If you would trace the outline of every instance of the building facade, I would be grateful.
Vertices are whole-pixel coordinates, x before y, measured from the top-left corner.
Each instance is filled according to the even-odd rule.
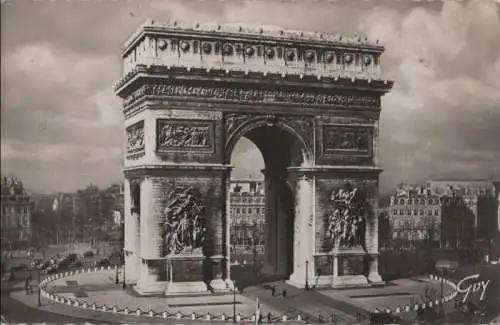
[[[498,207],[497,190],[493,181],[489,180],[429,180],[426,185],[439,195],[443,204],[443,234],[442,243],[447,247],[458,247],[471,245],[480,241],[488,241],[498,233]]]
[[[434,246],[440,242],[441,234],[441,204],[440,197],[429,189],[409,186],[400,186],[390,200],[389,214],[393,245],[397,248],[408,249],[416,248],[420,245],[427,245]]]
[[[487,180],[429,180],[425,187],[409,186],[403,185],[399,187],[391,198],[389,212],[393,246],[409,249],[430,240],[434,247],[437,242],[441,248],[463,248],[472,246],[481,241],[487,242],[498,233],[499,211],[498,191],[494,182]]]
[[[30,196],[24,188],[22,183],[15,177],[2,177],[1,194],[1,223],[2,247],[4,243],[14,245],[21,243],[27,243],[31,240],[32,228],[32,213],[33,203]]]
[[[265,213],[265,205],[264,180],[240,180],[231,180],[230,195],[230,213],[231,227],[230,234],[231,250],[233,254],[244,253],[250,252],[254,254],[263,254],[264,250],[264,235]]]

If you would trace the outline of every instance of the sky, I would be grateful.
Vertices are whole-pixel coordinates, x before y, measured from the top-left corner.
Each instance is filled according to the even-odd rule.
[[[102,186],[121,181],[123,118],[119,101],[111,88],[121,75],[120,50],[125,40],[147,19],[158,21],[237,23],[280,26],[285,29],[298,29],[366,36],[371,40],[379,39],[386,49],[381,61],[384,77],[396,81],[391,93],[383,97],[382,104],[380,140],[381,190],[386,191],[402,181],[416,183],[431,178],[477,178],[500,177],[500,0],[440,1],[371,0],[348,1],[236,0],[232,1],[192,0],[175,1],[145,0],[92,0],[54,1],[8,0],[1,3],[1,167],[2,175],[16,175],[30,190],[42,192],[72,191],[85,187],[90,183]],[[249,141],[242,140],[232,154],[236,177],[261,176],[262,158]]]

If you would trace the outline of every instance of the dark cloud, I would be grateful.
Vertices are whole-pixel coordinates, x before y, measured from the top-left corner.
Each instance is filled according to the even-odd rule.
[[[495,173],[500,177],[500,109],[500,31],[499,6],[488,0],[473,0],[462,3],[447,1],[413,3],[406,1],[303,2],[259,1],[221,1],[205,0],[169,1],[19,1],[2,2],[2,120],[2,172],[17,174],[29,187],[40,190],[74,190],[92,182],[104,185],[121,179],[122,122],[121,109],[111,87],[121,74],[120,50],[125,40],[148,18],[159,21],[202,22],[233,22],[275,25],[288,29],[299,29],[367,35],[370,40],[379,39],[387,46],[382,65],[385,75],[397,82],[392,93],[384,97],[381,121],[381,140],[382,188],[387,189],[402,180],[419,181],[431,177],[487,177]],[[259,176],[263,158],[252,150],[253,146],[243,140],[233,156],[233,163],[239,166],[234,173],[242,177]]]

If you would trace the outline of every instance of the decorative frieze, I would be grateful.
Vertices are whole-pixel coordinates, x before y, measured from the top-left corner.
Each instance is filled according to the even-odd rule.
[[[267,104],[289,104],[312,105],[345,106],[354,107],[379,108],[380,101],[378,96],[355,94],[342,94],[308,93],[303,91],[285,90],[266,90],[242,88],[231,88],[200,86],[176,85],[158,85],[145,85],[125,99],[124,104],[128,106],[143,96],[158,96],[169,97],[179,99],[195,99],[238,102],[250,104],[258,103]]]
[[[176,151],[190,151],[213,152],[214,148],[214,125],[212,121],[184,120],[158,119],[157,122],[157,153]]]
[[[128,159],[132,159],[144,154],[145,147],[144,128],[144,121],[142,120],[130,126],[126,130],[127,139],[126,148],[126,154]]]
[[[365,156],[369,157],[372,153],[373,139],[373,126],[357,126],[335,125],[325,125],[323,129],[323,154],[343,154]]]

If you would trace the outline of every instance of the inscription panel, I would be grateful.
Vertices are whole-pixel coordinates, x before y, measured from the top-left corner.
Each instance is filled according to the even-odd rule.
[[[127,141],[126,144],[126,155],[127,159],[131,159],[138,158],[144,155],[145,149],[144,126],[144,119],[130,126],[126,130]]]
[[[190,120],[157,119],[157,153],[165,153],[181,151],[208,153],[214,153],[215,149],[215,129],[214,122],[210,121]]]
[[[330,255],[320,255],[314,257],[316,270],[315,271],[316,276],[331,275],[333,274],[333,257]]]

